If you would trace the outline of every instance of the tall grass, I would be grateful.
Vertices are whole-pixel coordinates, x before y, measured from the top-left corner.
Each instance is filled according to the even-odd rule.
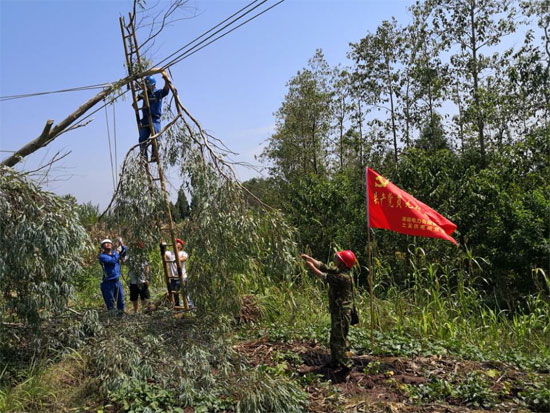
[[[20,382],[14,385],[6,384],[0,388],[0,412],[44,411],[48,411],[56,397],[56,393],[49,383],[43,379],[46,369],[46,362],[34,360],[27,368],[19,373],[22,378]],[[6,370],[4,369],[0,375],[0,383]]]
[[[550,339],[550,328],[548,322],[550,318],[550,304],[542,292],[536,295],[525,297],[525,307],[518,308],[513,314],[509,311],[496,308],[484,297],[479,287],[483,280],[483,273],[479,260],[466,253],[462,265],[457,268],[426,262],[424,251],[418,249],[408,252],[412,270],[409,276],[411,283],[407,289],[400,289],[392,284],[377,302],[382,327],[389,330],[394,329],[411,334],[416,337],[446,340],[463,340],[480,348],[520,349],[527,352],[534,350],[543,352]]]
[[[358,328],[353,329],[350,336],[352,347],[372,352],[390,352],[394,347],[388,342],[397,336],[401,340],[417,341],[409,347],[413,353],[429,347],[429,352],[444,352],[477,359],[496,359],[515,362],[523,367],[531,367],[544,370],[544,363],[550,360],[550,323],[550,303],[544,289],[535,295],[524,297],[523,305],[513,311],[501,309],[484,292],[483,268],[487,263],[466,250],[455,266],[428,261],[422,248],[411,248],[407,254],[409,272],[406,277],[408,281],[405,287],[397,285],[390,268],[380,260],[374,263],[377,269],[375,291],[375,328],[380,341],[371,350],[367,333],[370,328],[370,309],[368,292],[360,291],[356,298],[361,320]],[[294,282],[266,286],[257,296],[263,311],[264,319],[261,324],[274,339],[317,339],[327,342],[329,320],[326,287],[311,276],[303,274]],[[549,288],[544,272],[534,272],[541,288]]]

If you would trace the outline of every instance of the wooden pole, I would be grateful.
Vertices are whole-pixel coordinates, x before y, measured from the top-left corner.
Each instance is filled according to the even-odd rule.
[[[371,350],[374,351],[374,304],[373,281],[372,251],[372,246],[370,230],[369,198],[368,171],[368,165],[365,170],[366,188],[366,199],[367,221],[367,239],[368,257],[369,273],[368,277],[369,285],[370,307],[370,324]]]

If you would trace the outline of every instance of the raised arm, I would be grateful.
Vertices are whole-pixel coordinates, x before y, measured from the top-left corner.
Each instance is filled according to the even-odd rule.
[[[301,254],[301,258],[305,260],[306,262],[306,266],[319,278],[323,280],[326,280],[326,274],[320,270],[321,262],[313,258],[306,254]]]
[[[317,268],[319,268],[321,264],[321,262],[317,260],[306,254],[301,254],[301,258],[305,260],[306,262],[306,264],[311,263]]]
[[[326,278],[326,274],[319,270],[319,268],[311,261],[306,261],[306,264],[317,277],[323,280],[327,279]]]
[[[164,69],[162,72],[162,76],[165,82],[164,85],[163,90],[163,94],[164,96],[168,95],[170,88],[169,89],[170,80],[166,71]]]

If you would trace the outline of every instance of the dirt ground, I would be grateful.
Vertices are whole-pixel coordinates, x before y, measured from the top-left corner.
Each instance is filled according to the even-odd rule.
[[[286,375],[304,380],[309,397],[309,410],[313,412],[333,412],[338,411],[361,412],[388,412],[392,413],[405,412],[444,412],[448,413],[471,412],[526,412],[530,410],[520,407],[513,398],[527,374],[501,363],[494,364],[429,357],[379,357],[364,355],[358,356],[352,355],[353,368],[349,369],[340,368],[334,369],[327,366],[330,356],[326,348],[314,342],[276,343],[261,339],[238,343],[233,347],[253,365],[265,365],[285,370]],[[418,404],[411,401],[404,390],[407,385],[418,385],[426,382],[433,378],[452,380],[473,371],[487,371],[492,390],[497,392],[505,385],[512,386],[509,392],[510,396],[503,399],[498,408],[486,410],[463,405],[461,400],[448,399],[427,404]],[[514,389],[514,383],[518,384],[518,388]]]

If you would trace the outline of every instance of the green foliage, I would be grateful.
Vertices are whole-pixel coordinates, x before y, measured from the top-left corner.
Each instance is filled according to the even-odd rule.
[[[303,412],[307,400],[307,396],[299,387],[296,383],[279,375],[275,378],[260,369],[254,369],[251,374],[243,377],[238,380],[239,389],[241,390],[237,395],[236,410],[242,412],[276,411],[295,412]]]
[[[6,413],[10,412],[33,411],[45,411],[50,409],[56,397],[55,390],[47,383],[43,379],[45,368],[44,364],[34,361],[33,363],[20,374],[26,378],[13,387],[9,384],[0,386],[0,411]],[[5,372],[5,370],[0,373],[0,383],[3,382],[2,377]]]
[[[156,318],[137,320],[133,323],[112,318],[114,325],[101,336],[94,347],[89,348],[90,367],[99,380],[102,393],[123,411],[146,412],[159,412],[163,411],[180,412],[188,406],[199,412],[232,410],[244,412],[267,411],[302,411],[307,398],[298,386],[286,377],[269,372],[263,368],[248,368],[232,349],[225,328],[220,325],[206,329],[206,319],[199,324],[188,321],[182,324],[181,320]]]
[[[533,386],[529,387],[524,391],[520,392],[519,396],[522,401],[533,411],[538,412],[545,412],[550,411],[550,380],[547,380],[543,382],[537,382],[533,384]]]
[[[450,398],[454,398],[461,399],[465,405],[477,408],[489,408],[494,407],[497,402],[497,395],[491,389],[487,379],[482,373],[473,371],[458,383],[454,383],[442,378],[433,378],[425,384],[420,384],[416,386],[406,385],[403,388],[411,400],[420,404],[440,400],[446,400]]]
[[[275,280],[286,280],[295,273],[297,253],[293,230],[284,220],[281,214],[275,210],[254,208],[249,205],[242,187],[237,183],[228,179],[226,175],[215,165],[204,163],[200,151],[196,148],[186,146],[186,135],[182,132],[175,134],[169,150],[171,162],[177,163],[183,177],[189,180],[192,203],[191,216],[185,221],[183,229],[190,258],[187,269],[189,276],[189,288],[199,311],[218,314],[237,314],[240,306],[239,294],[252,291],[262,291],[265,285]]]
[[[441,116],[435,113],[430,119],[421,132],[419,139],[415,143],[416,147],[432,153],[436,152],[443,149],[450,149],[444,133]]]
[[[164,198],[159,188],[155,186],[151,188],[144,170],[145,166],[143,157],[139,154],[131,154],[125,163],[124,172],[120,178],[120,190],[116,197],[114,207],[107,221],[108,227],[112,229],[123,229],[123,238],[130,249],[129,253],[134,259],[129,261],[130,271],[137,271],[140,263],[149,256],[152,251],[158,252],[157,248],[160,238],[160,231],[156,217],[163,219],[166,215],[164,208]],[[137,248],[140,243],[144,248]]]
[[[475,3],[458,0],[418,1],[411,9],[411,24],[402,27],[395,19],[382,22],[376,31],[350,45],[351,67],[327,69],[320,56],[316,55],[317,66],[306,67],[290,80],[287,94],[277,115],[278,127],[263,155],[272,174],[265,180],[256,179],[248,185],[269,197],[269,203],[283,209],[298,230],[300,247],[311,247],[315,255],[325,257],[334,244],[350,248],[361,255],[365,253],[364,166],[371,166],[398,185],[457,224],[456,236],[463,250],[478,257],[484,268],[483,277],[475,286],[490,294],[493,304],[514,311],[525,295],[537,292],[530,277],[533,268],[546,268],[549,244],[550,186],[545,178],[549,173],[549,99],[548,38],[544,34],[549,26],[543,3],[522,2],[520,10],[542,30],[518,31],[522,24],[516,2],[488,0]],[[376,230],[375,256],[386,273],[403,289],[411,268],[400,258],[412,242],[426,251],[430,259],[451,268],[460,255],[453,246],[438,240],[415,238]],[[312,128],[325,138],[325,169],[312,168]],[[524,38],[524,44],[501,52],[503,39],[517,30]],[[326,109],[313,119],[334,126],[326,130],[310,120],[322,97],[327,100]],[[366,279],[363,269],[358,279]],[[299,93],[307,89],[317,93]],[[376,110],[378,116],[368,116]]]
[[[172,217],[174,221],[178,222],[187,218],[190,214],[190,208],[183,186],[178,190],[176,203],[174,204],[171,203],[171,211]]]
[[[284,101],[276,114],[277,118],[276,133],[270,138],[267,146],[262,154],[262,158],[269,161],[272,174],[291,183],[297,175],[309,174],[324,175],[326,171],[328,136],[330,125],[330,112],[331,94],[328,81],[329,73],[328,65],[321,50],[319,48],[308,63],[308,67],[300,71],[287,84],[289,89]]]
[[[156,413],[167,412],[182,413],[185,411],[181,408],[171,406],[175,397],[174,393],[154,384],[150,384],[144,381],[132,378],[128,382],[124,382],[123,386],[110,393],[109,396],[113,402],[119,405],[122,411],[127,412],[147,412]]]
[[[80,221],[77,204],[42,190],[30,181],[9,168],[1,168],[0,173],[0,282],[3,287],[0,302],[1,309],[0,316],[5,319],[18,319],[35,323],[50,313],[63,310],[72,292],[71,278],[82,269],[81,256],[87,246],[88,237]]]
[[[476,407],[491,408],[496,402],[496,394],[491,390],[486,377],[485,378],[481,372],[473,372],[468,374],[466,378],[457,388],[457,396],[464,400],[465,404],[469,406]]]
[[[78,205],[78,212],[80,217],[80,221],[83,226],[88,229],[97,224],[99,215],[99,206],[95,205],[90,202]]]
[[[455,395],[456,391],[451,383],[444,379],[434,378],[424,384],[420,384],[416,386],[407,385],[404,389],[411,400],[412,400],[420,404],[422,403],[431,402],[438,400],[444,400]]]

